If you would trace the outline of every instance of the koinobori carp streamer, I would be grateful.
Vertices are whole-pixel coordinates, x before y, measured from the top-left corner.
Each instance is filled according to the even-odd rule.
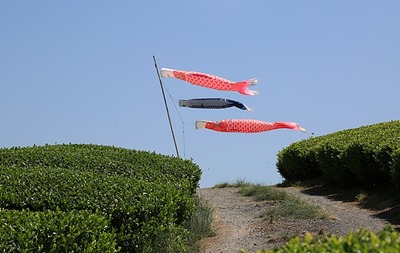
[[[254,90],[251,90],[247,87],[257,84],[257,79],[251,79],[243,81],[238,82],[234,82],[220,77],[208,74],[192,71],[185,71],[165,68],[161,68],[161,76],[167,78],[176,78],[181,80],[186,81],[192,84],[208,88],[224,91],[237,91],[242,94],[247,95],[253,96],[258,94],[258,92]]]
[[[196,99],[180,100],[179,101],[179,106],[182,107],[196,108],[203,109],[223,109],[232,107],[236,107],[242,110],[253,111],[253,109],[240,102],[234,100],[222,98],[194,98]]]
[[[258,120],[248,119],[228,119],[230,120],[211,121],[201,120],[197,120],[195,125],[196,129],[204,128],[216,131],[223,132],[248,133],[256,133],[274,130],[279,129],[285,129],[298,130],[303,132],[307,131],[298,124],[294,122],[271,122],[273,123]]]

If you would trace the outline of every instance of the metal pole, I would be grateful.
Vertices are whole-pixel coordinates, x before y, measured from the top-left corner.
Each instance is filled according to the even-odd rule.
[[[168,107],[167,103],[163,86],[159,71],[156,60],[155,56],[153,54],[153,58],[154,62],[158,77],[162,93],[166,110],[168,118],[171,131],[175,147],[178,159],[179,158],[180,158],[178,149],[174,133],[172,124]]]

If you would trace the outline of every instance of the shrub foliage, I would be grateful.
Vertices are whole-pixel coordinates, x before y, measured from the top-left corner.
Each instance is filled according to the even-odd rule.
[[[378,233],[375,233],[362,228],[356,231],[350,233],[343,237],[339,237],[334,235],[329,235],[321,237],[314,237],[307,232],[303,240],[298,237],[296,237],[289,241],[285,246],[270,250],[261,250],[256,253],[318,253],[324,252],[347,253],[363,253],[400,252],[400,234],[391,227],[387,227]]]
[[[100,252],[119,252],[117,245],[115,232],[110,226],[110,220],[106,216],[95,214],[85,211],[74,211],[68,212],[56,211],[34,212],[25,210],[21,211],[9,210],[0,210],[0,247],[3,252]]]
[[[52,145],[4,149],[0,149],[0,206],[8,216],[21,221],[16,223],[19,231],[30,231],[25,229],[27,216],[41,221],[44,226],[54,227],[56,234],[66,234],[66,238],[59,239],[67,242],[52,244],[55,252],[83,252],[93,246],[89,245],[84,250],[64,249],[62,245],[74,245],[74,233],[70,236],[60,230],[56,230],[58,222],[63,222],[56,214],[65,213],[68,221],[66,226],[70,228],[68,217],[80,217],[79,222],[89,215],[97,215],[101,221],[106,223],[103,227],[108,236],[114,238],[115,246],[112,240],[108,240],[115,251],[130,252],[183,252],[187,233],[184,227],[194,211],[195,198],[193,194],[199,183],[201,172],[197,165],[189,161],[151,153],[97,145],[71,145]],[[102,235],[96,230],[91,229],[95,242],[101,242]],[[52,215],[56,211],[54,224],[43,218],[43,213]],[[35,244],[28,236],[23,236],[27,241],[19,241],[19,246]],[[0,235],[5,234],[7,228],[2,226]],[[80,225],[74,225],[78,231]],[[76,236],[81,238],[84,234]]]
[[[326,135],[303,140],[292,144],[280,151],[278,155],[277,169],[286,180],[301,180],[316,177],[323,175],[325,178],[333,183],[344,186],[352,184],[358,184],[364,186],[380,186],[395,185],[400,188],[400,121],[392,121],[351,129],[345,130]]]

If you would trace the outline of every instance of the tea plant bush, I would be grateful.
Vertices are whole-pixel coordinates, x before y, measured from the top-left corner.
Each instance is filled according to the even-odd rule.
[[[102,252],[106,253],[119,252],[116,240],[116,233],[110,226],[110,221],[108,217],[85,211],[73,211],[69,212],[55,211],[34,212],[25,210],[21,211],[9,210],[0,210],[0,248],[4,252],[52,252],[56,253],[61,252]]]
[[[195,203],[194,192],[198,185],[201,173],[197,165],[190,161],[144,152],[106,146],[90,145],[71,145],[52,145],[4,149],[0,149],[0,208],[23,212],[16,219],[23,219],[24,214],[31,213],[57,211],[66,213],[80,211],[107,217],[108,226],[115,235],[116,247],[113,249],[128,252],[184,252],[187,235],[185,225],[193,213]],[[21,225],[18,231],[29,231],[24,228],[24,222],[16,223]],[[70,243],[71,237],[61,239]],[[24,243],[29,245],[30,241]]]
[[[365,186],[380,186],[395,185],[400,188],[398,153],[400,148],[400,121],[392,121],[340,131],[330,134],[304,140],[294,143],[283,149],[278,154],[277,169],[284,178],[288,180],[301,180],[316,177],[323,175],[327,179],[334,183],[341,185],[359,184]]]
[[[121,148],[109,146],[86,144],[61,144],[57,145],[50,145],[27,147],[22,147],[4,148],[0,149],[0,165],[21,167],[27,168],[34,167],[57,168],[64,168],[73,170],[94,172],[117,176],[126,176],[145,179],[149,181],[159,177],[167,177],[178,182],[182,179],[187,179],[191,184],[190,186],[193,193],[198,186],[201,175],[201,171],[198,166],[191,161],[158,154],[151,152]]]
[[[343,237],[333,235],[329,235],[322,237],[314,237],[307,232],[303,240],[298,237],[296,237],[291,240],[284,246],[271,250],[260,250],[256,253],[319,253],[324,252],[347,253],[382,253],[380,252],[391,253],[400,252],[400,234],[391,227],[387,227],[378,233],[375,233],[362,228],[356,231],[350,233]]]

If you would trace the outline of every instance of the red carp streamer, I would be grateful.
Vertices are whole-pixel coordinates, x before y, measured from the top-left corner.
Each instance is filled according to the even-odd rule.
[[[229,120],[222,120],[214,122],[212,121],[198,120],[195,125],[197,129],[204,128],[216,131],[223,132],[249,133],[255,133],[285,128],[287,129],[298,130],[303,132],[307,131],[296,123],[292,122],[275,122],[271,123],[258,120],[246,119],[231,119]]]
[[[248,87],[256,84],[258,79],[251,79],[243,81],[237,82],[233,82],[229,80],[216,76],[208,74],[198,72],[190,71],[185,71],[163,68],[161,70],[161,77],[174,78],[180,79],[186,81],[192,84],[208,88],[225,91],[237,91],[242,94],[247,95],[253,96],[258,94],[258,92],[254,90],[250,90]]]

